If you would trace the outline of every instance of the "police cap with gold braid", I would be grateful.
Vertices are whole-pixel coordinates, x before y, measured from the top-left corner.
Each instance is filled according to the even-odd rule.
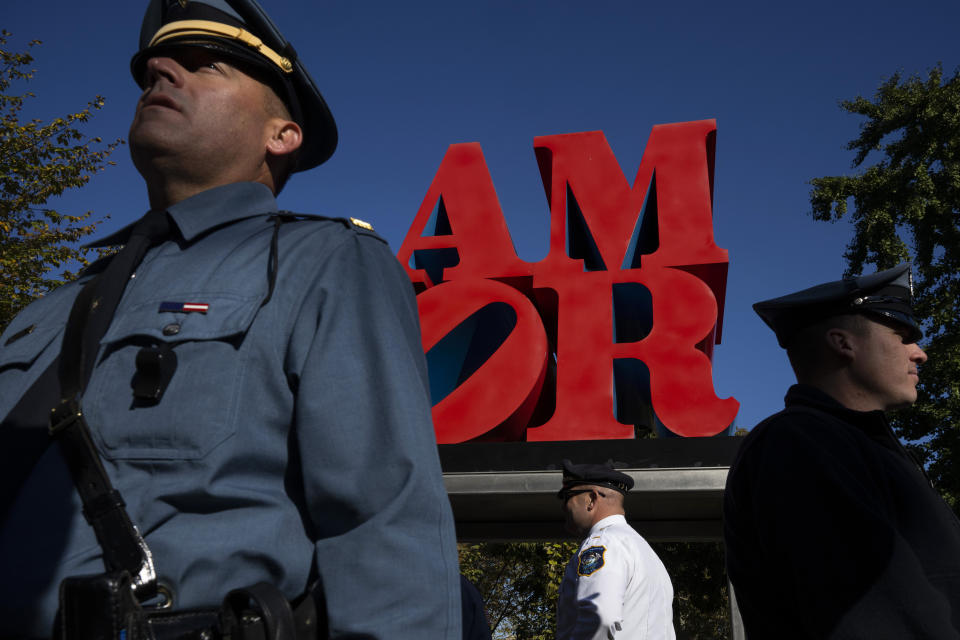
[[[290,110],[292,118],[302,127],[304,139],[293,171],[304,171],[325,162],[333,153],[337,144],[337,129],[331,113],[322,96],[293,49],[269,18],[254,0],[151,0],[143,20],[138,51],[131,60],[131,71],[137,83],[143,86],[146,61],[175,47],[192,46],[214,50],[266,73],[263,78],[276,92]]]
[[[582,485],[593,485],[607,487],[624,494],[632,488],[634,484],[633,478],[626,474],[615,470],[611,462],[604,464],[573,464],[569,459],[564,459],[562,463],[563,469],[563,482],[561,490],[557,494],[558,498],[563,499],[566,492],[574,487]]]
[[[913,316],[912,305],[913,286],[910,265],[905,264],[869,275],[852,277],[819,285],[788,295],[756,303],[752,306],[756,312],[775,333],[781,347],[787,348],[792,337],[800,330],[833,316],[858,313],[896,324],[909,329],[909,340],[917,342],[923,335]]]

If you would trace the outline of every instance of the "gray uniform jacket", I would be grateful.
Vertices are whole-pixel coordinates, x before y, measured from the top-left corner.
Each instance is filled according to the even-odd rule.
[[[333,637],[408,638],[457,638],[461,630],[455,533],[432,430],[427,377],[412,286],[383,239],[344,220],[317,218],[285,222],[278,228],[276,285],[266,305],[277,203],[264,185],[240,182],[201,193],[168,209],[177,229],[176,237],[150,250],[127,287],[102,346],[82,404],[106,469],[154,554],[159,576],[174,591],[176,607],[215,606],[230,589],[268,580],[292,599],[319,577]],[[65,576],[103,572],[101,555],[57,446],[48,446],[23,478],[0,477],[5,486],[18,486],[0,524],[0,634],[49,635],[60,582]],[[18,315],[0,338],[0,434],[8,444],[32,430],[6,423],[11,409],[58,354],[65,322],[83,279],[47,294]],[[151,407],[135,401],[131,388],[138,349],[161,340],[172,345],[179,364],[160,402]],[[206,312],[161,311],[161,303],[208,304]]]

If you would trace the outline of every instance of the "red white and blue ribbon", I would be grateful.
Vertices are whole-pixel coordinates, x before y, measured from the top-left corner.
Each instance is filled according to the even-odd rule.
[[[159,312],[187,313],[192,312],[206,313],[209,308],[209,304],[205,303],[187,302],[161,302]]]

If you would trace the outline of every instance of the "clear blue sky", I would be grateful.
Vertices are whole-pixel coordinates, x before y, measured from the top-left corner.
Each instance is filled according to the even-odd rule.
[[[843,146],[858,133],[859,119],[838,109],[838,100],[872,93],[892,73],[923,74],[939,61],[949,73],[960,63],[956,37],[960,6],[955,0],[902,2],[811,1],[800,3],[746,2],[589,2],[561,0],[398,2],[260,0],[301,56],[331,107],[340,129],[340,148],[322,168],[295,176],[279,200],[286,209],[369,219],[397,250],[450,143],[481,142],[520,258],[533,262],[545,256],[548,238],[548,210],[531,144],[535,136],[602,129],[631,183],[653,124],[715,118],[718,124],[714,217],[716,243],[729,251],[730,263],[723,340],[715,352],[714,377],[719,397],[735,396],[742,404],[737,424],[749,427],[781,407],[783,394],[792,379],[783,351],[750,307],[751,303],[843,275],[842,252],[851,235],[850,225],[815,222],[809,217],[809,178],[851,172],[852,153]],[[20,49],[30,38],[44,41],[35,51],[37,75],[26,117],[49,118],[79,109],[97,93],[108,101],[86,130],[105,139],[125,137],[138,91],[127,71],[146,1],[84,3],[73,0],[6,2],[0,26],[15,34],[9,44]],[[123,147],[114,156],[118,163],[81,190],[55,203],[65,212],[93,211],[110,216],[98,236],[141,216],[147,205],[143,186]]]

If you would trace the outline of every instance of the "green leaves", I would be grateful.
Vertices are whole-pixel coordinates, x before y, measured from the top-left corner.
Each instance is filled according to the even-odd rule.
[[[460,568],[463,575],[476,585],[484,601],[489,624],[495,638],[508,637],[518,640],[550,640],[554,639],[556,606],[560,585],[567,561],[579,546],[573,542],[548,542],[544,543],[491,543],[459,545]]]
[[[663,562],[671,577],[675,594],[673,605],[675,628],[679,636],[695,640],[709,640],[728,637],[730,625],[728,592],[723,545],[719,542],[662,542],[651,545]]]
[[[463,543],[459,545],[460,571],[477,587],[484,601],[489,624],[495,638],[510,638],[516,640],[554,640],[557,598],[567,562],[579,547],[575,542],[532,542],[528,543]],[[722,543],[716,542],[681,543],[672,542],[652,544],[670,574],[675,593],[673,605],[676,628],[684,638],[710,640],[727,636],[729,627],[729,613]]]
[[[104,146],[100,137],[89,138],[75,127],[90,120],[94,111],[103,107],[104,99],[98,95],[81,111],[57,118],[46,124],[39,120],[20,121],[25,102],[35,96],[28,91],[18,94],[7,93],[16,83],[29,81],[36,72],[28,66],[34,61],[29,52],[10,52],[5,49],[11,33],[0,30],[0,210],[0,332],[19,311],[36,297],[76,275],[66,267],[87,265],[87,251],[77,246],[82,238],[93,233],[98,222],[91,220],[91,213],[66,214],[44,206],[51,197],[60,195],[68,189],[82,187],[96,174],[112,163],[106,159],[123,140],[118,139]],[[35,39],[28,44],[29,49],[41,43]]]
[[[956,511],[960,508],[960,393],[960,315],[957,310],[960,302],[960,70],[947,79],[939,64],[923,76],[905,78],[897,73],[880,85],[872,99],[861,97],[841,102],[842,109],[865,118],[859,136],[846,145],[855,154],[852,167],[864,169],[857,175],[824,177],[811,180],[811,204],[814,219],[833,221],[849,215],[856,233],[847,248],[848,273],[861,273],[868,263],[882,270],[909,259],[914,264],[915,290],[915,312],[926,333],[922,344],[930,359],[922,366],[918,403],[893,417],[897,435],[912,443],[911,450],[928,465],[928,474]]]

